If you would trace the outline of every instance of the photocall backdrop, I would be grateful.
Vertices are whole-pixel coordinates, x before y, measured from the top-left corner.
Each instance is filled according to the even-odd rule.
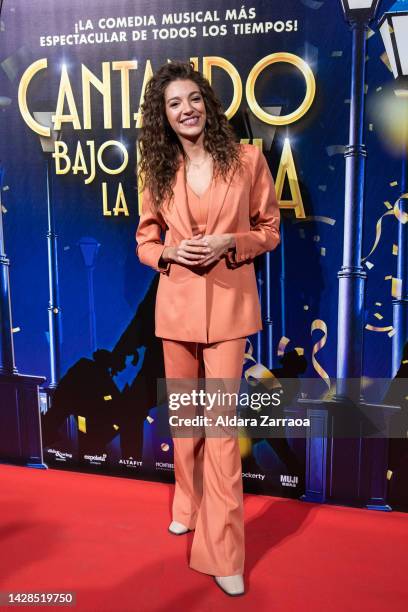
[[[139,263],[135,253],[135,234],[139,217],[136,143],[141,122],[140,107],[147,79],[164,61],[192,59],[211,81],[240,140],[262,147],[274,176],[282,215],[282,243],[271,255],[271,320],[262,333],[248,339],[244,369],[270,367],[279,378],[284,354],[303,356],[307,366],[304,377],[333,379],[336,374],[338,278],[342,260],[345,169],[344,148],[348,138],[350,97],[351,34],[337,0],[255,0],[247,5],[231,0],[124,1],[4,0],[1,18],[0,117],[1,121],[2,209],[6,252],[9,258],[14,348],[18,372],[47,378],[40,389],[44,460],[50,466],[125,474],[138,478],[173,480],[172,438],[160,435],[159,423],[166,419],[167,409],[156,397],[156,379],[164,376],[161,342],[154,335],[154,303],[158,274]],[[372,251],[378,220],[398,199],[400,160],[391,140],[373,117],[377,105],[394,81],[378,30],[373,23],[368,35],[365,132],[367,152],[363,255]],[[367,273],[364,344],[364,378],[391,376],[392,296],[396,266],[397,221],[391,216],[384,220],[377,246],[365,261]],[[305,464],[305,439],[240,439],[245,490],[297,497],[302,492]],[[51,153],[43,153],[41,140],[49,124],[57,131]],[[257,267],[261,299],[265,302],[264,272],[259,257]],[[50,305],[50,270],[54,297]],[[56,235],[48,236],[50,219]],[[381,11],[393,3],[383,1]],[[51,342],[49,318],[54,326]]]

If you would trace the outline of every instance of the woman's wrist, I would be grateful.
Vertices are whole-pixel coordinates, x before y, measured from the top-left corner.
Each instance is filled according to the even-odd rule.
[[[165,263],[170,262],[173,260],[172,253],[174,247],[166,246],[163,251],[161,257],[161,258]]]
[[[227,250],[229,250],[235,248],[236,244],[235,242],[235,238],[234,234],[230,234],[226,234],[225,235],[227,242]]]

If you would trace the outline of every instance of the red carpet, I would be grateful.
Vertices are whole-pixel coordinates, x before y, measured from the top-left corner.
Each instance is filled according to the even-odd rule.
[[[186,562],[193,535],[175,537],[167,532],[173,487],[169,485],[96,475],[5,466],[0,466],[1,543],[0,548],[0,591],[77,591],[76,608],[58,607],[59,610],[137,612],[245,610],[290,612],[309,611],[398,612],[407,609],[408,587],[408,515],[401,513],[387,513],[334,506],[323,506],[263,496],[245,495],[246,537],[246,575],[247,595],[231,598],[221,592],[211,578],[189,569]],[[40,606],[33,609],[46,610],[57,608]]]

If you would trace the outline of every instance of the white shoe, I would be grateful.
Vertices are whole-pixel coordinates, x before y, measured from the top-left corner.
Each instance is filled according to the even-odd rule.
[[[214,579],[217,585],[227,594],[231,596],[236,596],[245,594],[243,575],[234,575],[232,576],[214,576]]]
[[[172,534],[177,535],[181,535],[186,533],[190,530],[181,523],[180,523],[176,521],[172,521],[168,528],[168,529]]]

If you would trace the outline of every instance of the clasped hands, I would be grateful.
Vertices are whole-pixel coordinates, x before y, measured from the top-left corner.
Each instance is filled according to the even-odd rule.
[[[231,248],[235,246],[235,241],[232,234],[206,235],[199,233],[188,239],[183,239],[177,247],[166,247],[162,254],[162,259],[166,262],[171,261],[190,266],[207,266],[218,260]]]

